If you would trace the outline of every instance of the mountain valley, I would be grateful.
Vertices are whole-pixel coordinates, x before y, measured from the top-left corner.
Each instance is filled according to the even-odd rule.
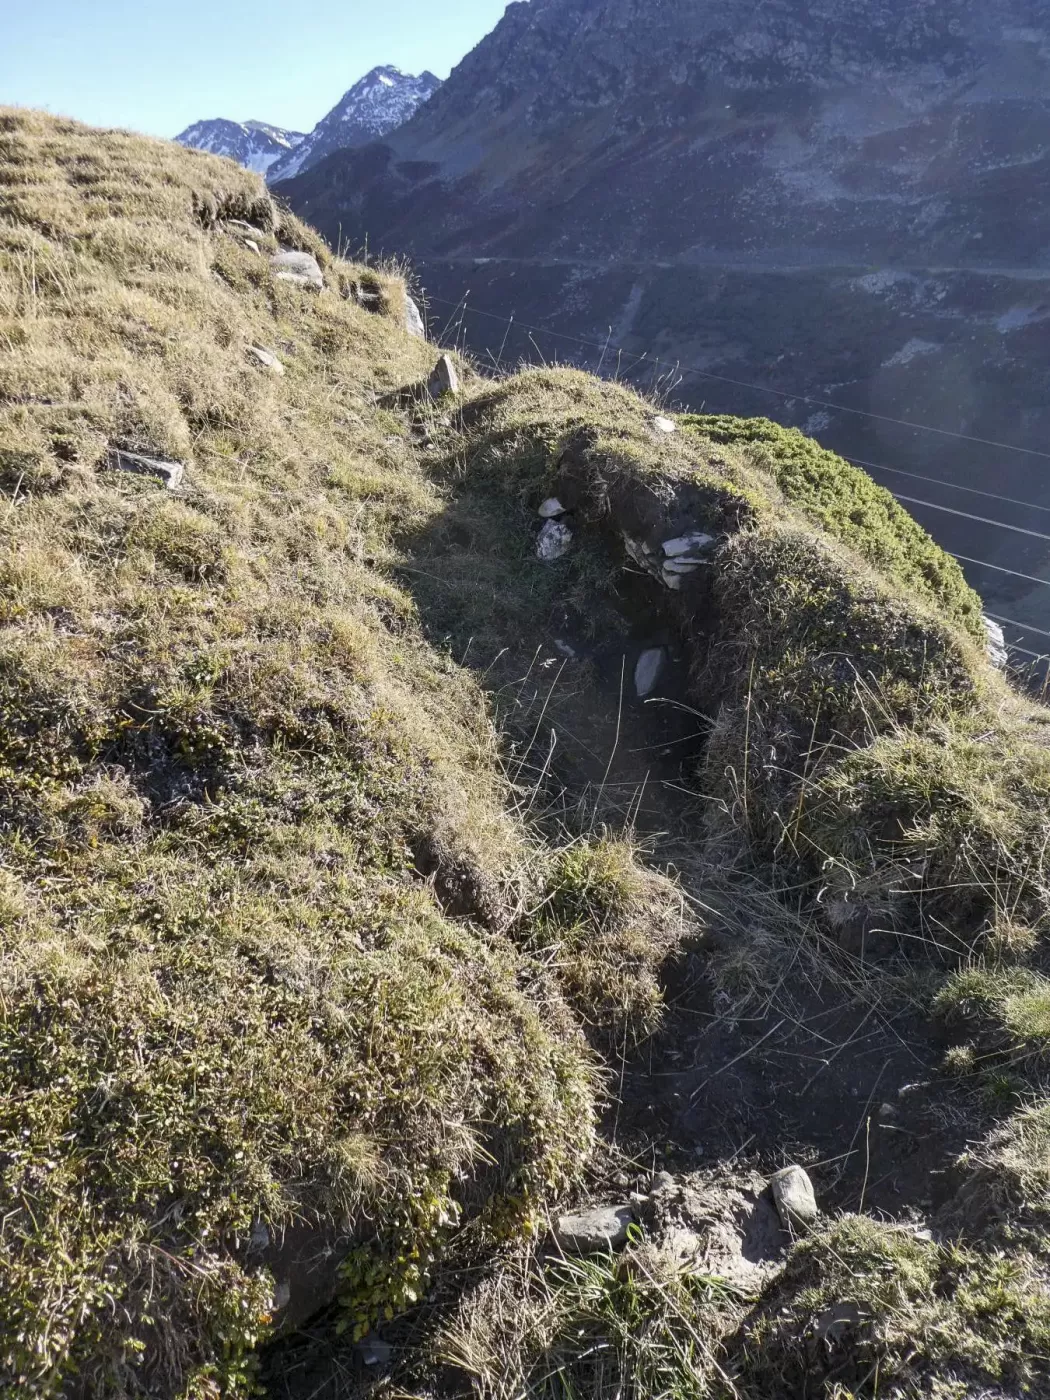
[[[541,0],[514,6],[419,115],[378,147],[338,155],[280,189],[296,209],[330,234],[410,258],[433,301],[435,325],[456,324],[464,343],[483,358],[572,360],[595,369],[607,344],[636,383],[671,383],[686,368],[675,397],[691,406],[768,415],[817,433],[826,444],[866,462],[933,479],[929,490],[887,470],[878,479],[929,506],[913,506],[948,548],[987,566],[968,565],[974,582],[1008,615],[1035,628],[1048,626],[1047,592],[1000,571],[1046,576],[1047,550],[1035,538],[970,522],[951,511],[988,514],[964,486],[1050,507],[1042,450],[1050,422],[1050,7],[1034,0],[997,0],[976,10],[970,4],[841,3],[702,6],[671,0],[641,8],[634,0]],[[946,432],[909,431],[888,419],[923,423]],[[1039,633],[1020,630],[1014,639],[1037,651]]]

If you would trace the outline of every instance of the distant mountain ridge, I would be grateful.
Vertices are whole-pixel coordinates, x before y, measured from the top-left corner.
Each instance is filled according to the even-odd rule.
[[[292,178],[309,169],[336,151],[361,147],[391,134],[409,120],[416,112],[442,85],[440,80],[428,70],[418,76],[404,73],[396,67],[387,65],[374,68],[345,93],[341,99],[304,140],[275,163],[268,176],[271,182]]]
[[[291,192],[297,208],[322,224],[358,225],[375,243],[419,257],[446,255],[607,258],[758,256],[781,262],[784,251],[872,264],[897,258],[997,259],[1017,265],[1043,261],[1050,239],[1050,2],[1043,0],[782,0],[756,6],[752,0],[534,0],[510,5],[492,33],[456,68],[424,113],[388,139],[390,152],[350,153]],[[283,163],[283,175],[307,168],[293,158]]]
[[[441,80],[428,70],[414,76],[388,64],[374,68],[351,87],[309,134],[290,131],[258,120],[241,123],[220,119],[194,123],[174,139],[182,145],[225,156],[264,176],[272,183],[301,174],[337,151],[364,146],[389,135],[406,122],[441,86]]]
[[[256,173],[266,175],[270,169],[281,157],[289,155],[306,138],[304,133],[287,130],[261,121],[236,122],[220,118],[198,122],[185,129],[174,139],[181,145],[228,157]]]

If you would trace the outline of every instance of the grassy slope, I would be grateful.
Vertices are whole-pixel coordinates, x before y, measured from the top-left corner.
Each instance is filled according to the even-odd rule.
[[[484,897],[524,864],[521,836],[509,823],[477,688],[422,641],[409,597],[388,580],[391,535],[437,510],[437,496],[416,469],[404,419],[376,407],[377,395],[427,374],[434,352],[402,331],[403,287],[385,281],[388,315],[372,315],[330,290],[319,297],[281,283],[223,220],[244,217],[321,256],[332,289],[361,273],[330,258],[307,230],[274,210],[258,181],[228,163],[145,140],[10,111],[0,117],[0,721],[0,915],[2,919],[0,1169],[5,1235],[0,1264],[0,1376],[29,1394],[58,1395],[77,1370],[102,1394],[219,1393],[271,1314],[272,1280],[246,1252],[253,1226],[309,1222],[379,1235],[394,1254],[427,1246],[451,1211],[450,1182],[488,1152],[497,1165],[468,1207],[523,1208],[576,1171],[593,1131],[591,1062],[555,988],[491,925],[448,920],[417,867]],[[189,467],[185,490],[103,469],[109,443],[175,456]],[[414,1279],[414,1260],[371,1272],[357,1311],[380,1310]],[[287,366],[283,379],[250,362],[249,344],[272,347]]]
[[[0,1376],[29,1395],[61,1396],[78,1370],[95,1396],[231,1393],[271,1315],[274,1279],[249,1249],[252,1232],[295,1224],[351,1245],[346,1298],[356,1323],[407,1302],[460,1211],[498,1238],[579,1173],[594,1133],[595,1071],[576,1016],[603,1026],[626,1010],[651,1026],[659,1004],[653,964],[673,943],[659,890],[608,842],[552,855],[513,817],[477,682],[427,642],[399,564],[440,637],[520,640],[560,598],[592,620],[620,587],[623,530],[656,539],[682,512],[720,536],[715,566],[670,606],[692,656],[697,699],[713,725],[701,784],[712,813],[695,846],[824,908],[833,927],[888,926],[910,947],[1009,971],[1000,991],[950,982],[938,1011],[979,998],[982,1018],[1001,1021],[996,1054],[1030,1043],[1049,900],[1043,870],[1050,777],[1043,713],[1015,698],[983,660],[976,600],[924,534],[859,477],[794,437],[784,448],[763,428],[654,435],[641,399],[573,372],[532,372],[472,389],[461,415],[435,426],[437,453],[417,456],[403,411],[380,407],[384,395],[426,375],[435,353],[402,332],[400,282],[371,274],[385,314],[373,315],[338,293],[367,274],[332,258],[309,230],[275,210],[256,179],[212,157],[28,114],[0,113],[0,901],[0,1185],[6,1225],[0,1263]],[[915,1370],[880,1279],[897,1269],[906,1306],[936,1276],[962,1340],[944,1349],[944,1316],[929,1316],[922,1365],[939,1375],[958,1362],[989,1375],[1007,1311],[1022,1297],[1043,1343],[1036,1248],[1027,1242],[1009,1288],[986,1263],[902,1253],[877,1225],[846,1223],[814,1242],[728,1361],[759,1395],[792,1370],[808,1317],[821,1308],[811,1261],[850,1260],[837,1288],[862,1279],[888,1370]],[[1007,1219],[1039,1186],[1046,1115],[1033,1107],[975,1154],[973,1181],[994,1180]],[[539,499],[556,488],[584,526],[576,554],[552,571],[535,566],[528,527]],[[228,219],[262,225],[266,243],[316,251],[330,285],[320,297],[277,282]],[[176,456],[189,466],[183,491],[103,469],[110,444]],[[249,360],[251,343],[279,352],[283,379]],[[692,1394],[718,1393],[721,1371],[708,1366]],[[1026,1093],[1043,1092],[1038,1057],[1027,1057]],[[426,553],[449,530],[457,547]]]

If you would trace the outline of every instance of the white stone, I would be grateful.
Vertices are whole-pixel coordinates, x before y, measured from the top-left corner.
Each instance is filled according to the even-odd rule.
[[[125,471],[158,478],[164,482],[169,490],[177,489],[184,479],[185,469],[182,463],[155,458],[114,448],[108,454],[107,465],[110,469]]]
[[[772,1190],[775,1203],[785,1229],[792,1231],[806,1230],[814,1223],[819,1213],[813,1186],[808,1173],[798,1165],[792,1165],[774,1174],[772,1181]]]
[[[405,329],[409,334],[422,339],[426,339],[426,331],[423,317],[417,304],[412,297],[406,295],[405,314]]]
[[[555,519],[565,514],[565,508],[557,498],[552,497],[544,501],[539,508],[538,515],[545,520]]]
[[[283,376],[285,372],[284,366],[277,357],[275,353],[263,347],[253,345],[249,347],[248,352],[259,364],[268,369],[278,376]]]
[[[694,532],[687,535],[665,542],[662,547],[665,555],[669,558],[677,558],[682,556],[696,554],[705,549],[714,542],[714,537],[700,532]]]
[[[677,424],[671,419],[663,415],[657,415],[653,421],[653,428],[660,433],[671,434],[677,431]]]
[[[1009,663],[1009,651],[1006,644],[1005,635],[1001,626],[991,618],[984,616],[983,621],[988,639],[987,652],[988,658],[992,665],[1001,670],[1006,669]]]
[[[289,282],[320,291],[324,290],[325,283],[321,269],[317,261],[311,254],[299,251],[286,250],[275,254],[271,259],[271,265],[278,280]]]
[[[667,653],[664,647],[649,649],[643,652],[637,663],[634,676],[636,693],[640,699],[645,699],[654,692],[667,659]]]
[[[665,573],[684,576],[696,572],[700,565],[701,561],[689,559],[676,559],[665,561],[662,567]]]
[[[266,236],[263,230],[258,227],[246,221],[234,218],[226,221],[228,227],[237,229],[243,233],[248,234],[255,238],[262,238]]]
[[[313,279],[307,276],[285,271],[279,271],[274,275],[276,280],[308,290],[315,291],[319,289]]]
[[[551,519],[547,521],[542,528],[537,539],[536,553],[538,558],[545,562],[552,562],[562,558],[570,551],[573,540],[572,530],[560,521]]]
[[[664,571],[661,576],[662,581],[666,587],[672,591],[681,591],[682,588],[683,576],[679,574]]]

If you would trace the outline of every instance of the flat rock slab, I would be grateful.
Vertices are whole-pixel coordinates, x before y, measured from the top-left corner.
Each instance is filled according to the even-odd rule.
[[[629,1229],[635,1215],[629,1205],[599,1207],[561,1216],[556,1223],[555,1234],[558,1243],[566,1253],[588,1254],[606,1252],[620,1248],[626,1243]]]
[[[816,1220],[819,1213],[814,1190],[810,1177],[800,1166],[792,1165],[776,1173],[772,1179],[772,1194],[784,1228],[795,1232],[807,1230]]]
[[[665,542],[662,547],[665,555],[670,559],[695,557],[703,553],[714,541],[713,536],[700,532],[691,533]]]
[[[185,470],[183,463],[161,459],[117,449],[110,449],[107,458],[107,465],[110,469],[129,472],[161,479],[170,490],[176,489],[184,480]]]
[[[667,660],[667,652],[664,647],[647,649],[641,654],[636,665],[634,678],[637,697],[643,699],[649,697],[655,690]]]
[[[324,290],[325,283],[321,269],[316,259],[308,253],[297,251],[283,251],[271,257],[271,265],[278,280],[286,281],[320,291]]]

